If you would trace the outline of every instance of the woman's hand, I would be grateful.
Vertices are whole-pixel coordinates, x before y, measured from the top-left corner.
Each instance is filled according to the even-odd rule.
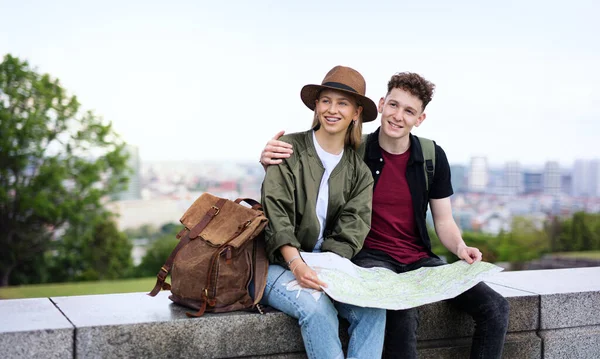
[[[297,281],[302,287],[306,288],[310,288],[321,291],[321,287],[327,287],[327,284],[319,279],[316,272],[309,267],[304,261],[300,261],[292,267],[292,271]]]

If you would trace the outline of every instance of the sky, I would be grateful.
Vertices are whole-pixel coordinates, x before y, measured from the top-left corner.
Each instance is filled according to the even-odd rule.
[[[77,96],[83,106],[110,122],[125,141],[138,147],[143,161],[186,160],[258,160],[265,143],[279,131],[294,132],[310,129],[312,114],[299,99],[300,89],[306,84],[318,84],[334,65],[350,66],[363,74],[367,83],[367,95],[376,102],[386,93],[387,80],[396,72],[417,72],[437,85],[433,100],[426,109],[427,119],[412,133],[433,139],[444,148],[451,163],[468,164],[471,156],[486,156],[492,166],[515,160],[525,165],[543,165],[545,161],[558,161],[566,168],[576,159],[600,158],[600,20],[600,3],[592,0],[552,1],[375,1],[274,1],[112,1],[16,1],[0,0],[0,53],[24,58],[37,70],[59,78],[64,87]],[[373,132],[380,123],[380,118],[364,126],[364,133]]]

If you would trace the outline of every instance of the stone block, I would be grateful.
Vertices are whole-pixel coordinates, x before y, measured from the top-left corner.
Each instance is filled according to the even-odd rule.
[[[70,319],[77,328],[75,345],[77,358],[140,357],[183,358],[217,358],[294,353],[303,352],[303,345],[297,321],[280,312],[274,312],[263,315],[241,312],[217,314],[207,314],[200,318],[187,318],[185,313],[187,309],[171,303],[166,292],[162,292],[155,299],[142,293],[121,294],[94,296],[53,298],[57,305]]]
[[[35,298],[30,299],[0,300],[0,351],[2,358],[73,358],[73,348],[74,328],[70,323],[48,298]]]
[[[470,354],[471,338],[453,338],[440,340],[422,341],[418,342],[418,355],[420,359],[459,359],[468,358]],[[502,359],[528,359],[541,358],[542,340],[537,336],[535,332],[525,332],[523,333],[508,333],[505,340],[505,344]]]
[[[545,330],[540,331],[539,335],[543,340],[543,348],[544,358],[561,359],[598,359],[600,356],[600,326],[594,326]]]
[[[588,268],[540,270],[499,273],[489,281],[498,285],[538,294],[540,295],[540,329],[548,329],[594,325],[600,325],[600,311],[590,311],[589,308],[600,308],[600,266]]]

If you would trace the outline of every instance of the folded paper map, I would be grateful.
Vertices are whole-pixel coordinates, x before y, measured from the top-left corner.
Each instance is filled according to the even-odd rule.
[[[399,274],[384,268],[362,268],[355,265],[349,260],[330,252],[316,253],[302,253],[302,257],[308,265],[318,273],[318,277],[328,285],[324,290],[334,300],[359,306],[381,308],[396,310],[412,308],[426,304],[452,298],[466,291],[493,274],[500,272],[504,269],[490,263],[480,261],[472,264],[461,261],[442,266],[422,268],[405,273]]]

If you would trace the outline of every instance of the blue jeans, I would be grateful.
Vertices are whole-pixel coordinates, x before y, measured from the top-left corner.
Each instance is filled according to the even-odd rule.
[[[298,291],[287,291],[285,284],[295,280],[294,275],[288,270],[279,265],[269,265],[267,283],[261,303],[275,308],[293,317],[298,319],[306,351],[308,358],[324,359],[335,358],[345,358],[339,336],[339,327],[338,314],[350,323],[348,331],[350,338],[347,353],[349,358],[380,358],[382,354],[385,329],[386,313],[385,309],[359,307],[333,301],[324,292],[317,301],[309,292],[302,290],[298,296]]]
[[[471,359],[482,358],[488,359],[501,358],[508,325],[509,305],[506,299],[481,281],[472,288],[454,298],[447,300],[450,304],[472,316],[475,324],[470,356]],[[417,331],[419,323],[419,315],[417,307],[404,310],[388,311],[384,354],[384,358],[395,358],[410,359],[417,358]],[[390,269],[398,273],[403,273],[425,267],[433,267],[448,264],[438,258],[428,257],[411,264],[401,264],[382,251],[364,249],[352,259],[355,264],[362,267],[382,267]]]

